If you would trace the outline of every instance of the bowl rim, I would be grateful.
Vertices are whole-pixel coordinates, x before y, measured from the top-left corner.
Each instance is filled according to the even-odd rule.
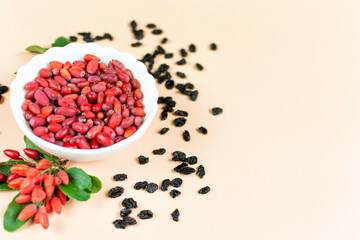
[[[136,141],[147,129],[150,125],[158,110],[157,101],[159,94],[155,84],[155,80],[151,74],[148,71],[144,63],[138,60],[132,54],[125,52],[121,52],[112,47],[104,47],[94,43],[71,43],[63,47],[53,47],[47,50],[45,53],[34,56],[27,64],[21,66],[18,70],[15,78],[12,82],[10,88],[10,106],[14,117],[17,124],[26,136],[33,142],[39,140],[44,147],[58,151],[66,151],[68,154],[81,155],[108,153],[125,145],[129,145]],[[37,136],[30,130],[30,127],[23,123],[18,117],[19,112],[23,117],[23,109],[16,109],[15,103],[16,94],[19,87],[23,88],[26,83],[21,81],[22,77],[21,73],[31,66],[35,62],[47,55],[53,55],[70,48],[79,48],[77,47],[88,48],[90,55],[94,48],[110,51],[114,51],[122,57],[127,58],[132,62],[140,67],[142,72],[144,71],[146,74],[145,76],[151,80],[150,84],[153,89],[154,97],[157,100],[152,102],[150,109],[154,109],[146,115],[143,123],[132,136],[110,146],[96,149],[74,149],[61,146],[48,142]]]

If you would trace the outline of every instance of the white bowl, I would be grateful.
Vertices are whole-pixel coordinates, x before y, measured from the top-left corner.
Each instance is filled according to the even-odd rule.
[[[140,138],[148,128],[158,109],[157,102],[158,96],[158,92],[156,88],[154,78],[149,74],[145,65],[130,54],[128,53],[122,53],[113,48],[105,47],[92,43],[82,44],[76,43],[72,43],[62,47],[55,47],[51,48],[44,53],[33,57],[28,64],[21,67],[17,72],[16,78],[11,85],[10,102],[14,118],[22,131],[32,142],[45,151],[54,155],[67,159],[82,162],[99,160],[116,154],[130,145]],[[25,92],[24,85],[28,82],[33,81],[40,69],[48,67],[49,62],[53,60],[63,62],[68,61],[72,62],[76,60],[81,60],[86,53],[94,54],[100,58],[102,62],[107,63],[113,59],[117,59],[123,63],[125,67],[131,70],[135,78],[140,82],[142,91],[144,96],[143,101],[146,115],[142,126],[130,137],[120,142],[110,146],[102,148],[89,150],[83,149],[72,149],[59,146],[48,142],[33,134],[28,122],[24,118],[22,109],[22,105],[25,100]]]

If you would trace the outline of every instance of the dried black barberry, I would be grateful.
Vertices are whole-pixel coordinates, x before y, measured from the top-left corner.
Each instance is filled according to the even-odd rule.
[[[130,25],[132,29],[136,29],[137,25],[136,21],[134,20],[133,19],[130,23]]]
[[[160,54],[165,54],[165,50],[159,45],[157,47],[157,53]]]
[[[186,163],[181,163],[181,164],[175,167],[174,170],[175,172],[179,172],[179,174],[182,170],[183,169],[189,165]]]
[[[160,189],[163,191],[167,191],[169,186],[170,186],[171,181],[169,180],[171,179],[165,179],[164,181],[163,179]]]
[[[136,43],[132,43],[131,46],[133,47],[137,47],[142,45],[142,43],[140,42],[134,42]]]
[[[150,219],[154,216],[153,215],[152,211],[148,210],[142,210],[138,215],[139,218],[142,219]]]
[[[165,86],[167,89],[171,89],[174,88],[175,83],[174,80],[167,80],[165,84]]]
[[[201,127],[197,130],[199,130],[199,132],[205,135],[209,132],[208,131],[205,127]]]
[[[186,57],[188,54],[185,49],[180,49],[180,54],[182,57]]]
[[[166,53],[164,57],[167,59],[172,58],[173,57],[173,53],[167,53],[167,55]]]
[[[202,188],[197,192],[201,194],[206,194],[210,191],[210,187],[208,186]]]
[[[205,169],[203,165],[199,165],[197,169],[197,174],[201,179],[205,174]]]
[[[186,60],[184,59],[182,59],[177,62],[175,63],[178,65],[182,65],[186,64]]]
[[[172,160],[175,161],[184,161],[182,162],[186,161],[186,154],[183,152],[179,151],[175,151],[172,153],[173,157]]]
[[[217,49],[217,45],[215,43],[211,43],[210,48],[212,50],[216,50]]]
[[[0,94],[2,94],[6,93],[9,89],[7,86],[3,85],[4,86],[0,86]]]
[[[125,229],[126,227],[126,225],[124,221],[120,219],[118,219],[113,222],[113,223],[115,227],[121,229]]]
[[[223,108],[215,107],[213,108],[212,109],[212,114],[216,116],[217,115],[222,114],[223,110],[221,109]]]
[[[190,98],[192,101],[196,101],[196,100],[198,96],[198,91],[196,90],[190,93]]]
[[[186,159],[187,163],[190,163],[188,164],[192,165],[196,164],[198,160],[196,156],[191,156]]]
[[[177,112],[176,110],[174,114],[178,116],[183,116],[187,117],[188,116],[188,112],[181,110],[177,110]]]
[[[132,210],[128,208],[123,208],[120,212],[120,216],[123,217],[125,217],[131,214]]]
[[[136,190],[145,189],[148,184],[148,182],[146,181],[141,181],[143,182],[139,182],[135,183],[134,187]]]
[[[161,97],[158,97],[157,103],[160,104],[164,103],[165,98],[160,96]]]
[[[183,139],[186,141],[190,141],[190,137],[191,139],[190,134],[186,129],[183,133]]]
[[[195,169],[191,167],[183,167],[185,168],[180,168],[182,169],[178,172],[185,175],[187,175],[191,174],[195,172]]]
[[[117,174],[113,176],[113,179],[116,181],[123,181],[127,179],[127,175],[125,174]]]
[[[147,188],[145,188],[147,192],[152,193],[153,193],[158,190],[158,185],[155,183],[150,183],[145,187]]]
[[[167,112],[173,112],[174,111],[173,107],[169,106],[170,105],[165,105],[165,107],[164,105],[162,109]]]
[[[160,29],[156,29],[152,31],[152,34],[157,35],[162,34],[163,31]]]
[[[166,38],[164,38],[161,40],[161,44],[165,44],[166,43],[168,39]]]
[[[137,208],[137,202],[132,198],[125,198],[122,203],[122,205],[123,207],[131,209],[132,208]]]
[[[201,71],[203,70],[203,66],[201,64],[197,63],[196,64],[196,68]]]
[[[149,162],[149,158],[142,155],[141,154],[138,158],[139,164],[142,164],[143,165]]]
[[[165,64],[161,64],[158,69],[159,72],[162,73],[166,72],[169,68],[169,65]]]
[[[181,192],[175,189],[174,189],[169,192],[171,193],[169,193],[172,198],[178,197],[181,193]]]
[[[140,40],[144,38],[144,34],[143,30],[138,30],[134,31],[135,38],[138,40]]]
[[[174,123],[176,127],[180,127],[185,125],[186,121],[186,119],[182,117],[180,117],[175,119],[174,118]]]
[[[168,112],[166,111],[162,111],[161,116],[161,120],[166,120],[168,116]]]
[[[176,187],[181,187],[181,186],[183,182],[184,181],[180,178],[174,178],[170,183],[171,186]]]
[[[163,135],[169,131],[169,128],[164,127],[164,129],[163,127],[160,131],[160,134]]]
[[[189,51],[192,52],[196,52],[196,46],[194,44],[190,44],[189,47]]]
[[[180,72],[176,72],[176,75],[181,78],[186,78],[186,75],[184,73]]]
[[[155,25],[156,24],[150,23],[146,25],[148,29],[149,28],[155,28],[157,26]]]
[[[113,39],[112,35],[108,33],[104,33],[104,36],[103,37],[110,40],[111,42]]]
[[[124,191],[124,188],[123,188],[119,186],[115,187],[109,190],[111,191],[108,192],[108,196],[111,198],[115,198],[118,197],[122,195]]]
[[[75,42],[76,42],[78,38],[75,36],[70,36],[69,39],[70,41]]]
[[[180,213],[178,209],[175,209],[171,214],[172,217],[174,221],[178,222],[179,220]]]
[[[137,223],[136,219],[135,219],[131,217],[127,216],[123,218],[123,223],[124,221],[125,225],[136,225]]]
[[[158,155],[163,155],[166,151],[166,149],[164,148],[158,148],[160,149],[153,150],[153,154]]]

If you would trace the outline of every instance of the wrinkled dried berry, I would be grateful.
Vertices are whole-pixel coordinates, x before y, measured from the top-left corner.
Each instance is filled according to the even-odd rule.
[[[123,181],[127,179],[127,175],[125,174],[117,174],[113,176],[113,179],[116,181]]]
[[[181,192],[175,189],[174,189],[169,192],[171,193],[169,193],[172,198],[178,197],[181,193]]]
[[[168,39],[166,38],[164,38],[161,40],[161,44],[165,44],[166,43]]]
[[[136,43],[132,43],[131,46],[133,47],[137,47],[142,45],[142,43],[140,42],[134,42]]]
[[[194,101],[197,99],[198,95],[198,91],[196,90],[190,93],[190,98],[193,102]]]
[[[157,191],[158,187],[159,186],[155,183],[150,183],[145,187],[147,188],[145,188],[147,192],[151,193],[155,193],[153,192]]]
[[[203,66],[201,64],[197,63],[196,64],[196,68],[200,71],[202,71],[203,70]]]
[[[217,49],[217,45],[215,43],[211,43],[210,48],[212,50],[216,50]]]
[[[186,57],[188,54],[185,49],[180,49],[180,53],[182,57]]]
[[[0,86],[0,94],[2,94],[6,93],[9,89],[8,87],[3,85],[4,86]]]
[[[166,72],[169,68],[169,65],[165,64],[161,64],[158,69],[159,72],[162,73]]]
[[[135,32],[134,30],[135,38],[138,40],[140,40],[144,38],[144,34],[143,30],[136,30]]]
[[[162,135],[166,134],[169,130],[170,129],[165,127],[160,130],[160,134]]]
[[[137,222],[134,218],[127,216],[123,218],[123,223],[124,221],[125,225],[136,225],[137,223]]]
[[[182,117],[178,118],[177,117],[174,121],[175,126],[178,127],[184,126],[186,122],[186,119]]]
[[[129,208],[129,209],[133,208],[137,208],[137,202],[132,198],[125,198],[122,203],[122,206],[126,207],[124,208]]]
[[[152,211],[148,210],[142,210],[138,215],[139,218],[142,219],[150,219],[154,216],[153,215]]]
[[[163,155],[166,151],[166,149],[162,148],[158,148],[160,149],[153,150],[153,154],[158,155]]]
[[[190,134],[186,129],[183,133],[183,139],[186,141],[190,141],[190,137],[191,139]]]
[[[138,158],[139,164],[142,164],[143,165],[149,162],[149,158],[142,155],[141,154]]]
[[[163,179],[160,189],[163,191],[167,191],[169,186],[170,186],[171,181],[169,180],[171,179],[165,179],[164,181]]]
[[[183,116],[187,117],[188,116],[188,112],[181,110],[177,110],[177,112],[176,110],[174,114],[178,116]]]
[[[157,35],[162,34],[162,30],[160,29],[156,29],[152,31],[152,34]]]
[[[168,112],[166,111],[162,111],[161,116],[161,120],[166,120],[168,116]]]
[[[156,24],[150,23],[146,25],[148,29],[149,28],[155,28],[157,26],[155,25]]]
[[[209,132],[208,131],[205,127],[201,127],[197,130],[199,130],[199,132],[205,135]]]
[[[157,53],[160,54],[165,54],[165,50],[159,45],[157,47]]]
[[[167,59],[172,58],[173,57],[173,53],[167,53],[167,55],[166,53],[164,57]]]
[[[75,42],[76,42],[78,38],[75,36],[71,36],[69,37],[70,41]]]
[[[126,227],[126,225],[124,221],[122,220],[118,219],[113,222],[113,223],[115,227],[121,229],[125,229]]]
[[[176,72],[176,75],[181,78],[186,78],[186,75],[184,73],[180,72]]]
[[[194,44],[190,44],[189,47],[189,51],[192,52],[196,52],[196,46]]]
[[[182,59],[177,62],[175,63],[178,65],[182,65],[186,64],[186,60],[184,59]]]
[[[147,181],[143,181],[141,182],[137,182],[134,186],[134,187],[136,190],[145,189],[148,184],[148,182]]]
[[[108,192],[108,196],[111,198],[115,198],[118,197],[122,195],[124,191],[124,188],[123,188],[119,186],[115,187],[109,190],[111,191]]]
[[[132,210],[128,208],[125,208],[120,211],[120,215],[121,217],[125,217],[131,214]]]
[[[196,170],[194,168],[190,167],[185,167],[183,168],[178,172],[185,175],[188,175],[194,173]]]
[[[180,178],[177,178],[173,179],[170,183],[171,186],[176,187],[181,187],[181,186],[183,182],[184,181]]]
[[[205,169],[203,165],[199,165],[197,169],[197,174],[201,179],[205,174]]]
[[[157,103],[160,104],[164,103],[165,98],[163,97],[158,97]]]
[[[183,169],[189,165],[186,163],[181,163],[181,164],[175,167],[174,170],[175,172],[179,172],[179,174],[182,170]]]
[[[186,154],[183,152],[179,151],[175,151],[172,153],[173,157],[172,160],[175,161],[184,161],[182,162],[186,161]]]
[[[136,29],[137,25],[136,21],[134,20],[133,19],[130,23],[130,25],[132,29]]]
[[[165,84],[165,86],[167,89],[171,89],[174,88],[175,83],[174,80],[167,80]]]
[[[180,213],[178,209],[175,209],[171,214],[172,217],[174,221],[178,222],[179,220]]]
[[[222,114],[223,111],[222,108],[216,107],[214,108],[212,108],[212,114],[216,116],[217,115]]]
[[[210,191],[210,187],[208,186],[202,188],[197,192],[200,194],[206,194]]]
[[[190,163],[188,164],[192,165],[196,164],[198,160],[196,156],[191,156],[186,159],[187,163]]]

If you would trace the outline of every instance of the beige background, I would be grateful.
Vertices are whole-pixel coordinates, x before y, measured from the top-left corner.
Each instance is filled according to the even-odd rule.
[[[96,34],[111,32],[115,38],[113,42],[104,41],[99,44],[129,52],[140,58],[146,50],[153,50],[161,38],[146,34],[144,46],[136,49],[128,45],[134,41],[128,27],[129,20],[135,19],[142,25],[154,21],[171,41],[164,47],[172,52],[193,42],[198,46],[198,53],[188,57],[190,63],[201,62],[207,70],[203,72],[195,71],[191,65],[172,69],[185,71],[201,92],[199,98],[195,103],[161,86],[157,87],[162,95],[173,95],[180,109],[188,110],[191,116],[185,128],[192,132],[202,124],[210,131],[206,137],[194,132],[190,143],[181,140],[182,129],[175,129],[170,121],[162,122],[156,118],[147,132],[137,143],[112,158],[92,163],[73,164],[100,178],[103,182],[103,190],[85,203],[73,201],[66,205],[62,215],[51,215],[51,228],[45,232],[39,226],[29,225],[11,235],[0,228],[0,239],[175,239],[327,239],[360,239],[359,145],[360,141],[360,99],[359,95],[360,33],[359,1],[279,0],[176,1],[172,0],[145,1],[9,1],[1,0],[0,16],[1,83],[9,85],[14,77],[13,72],[30,60],[33,55],[23,50],[30,44],[48,45],[59,35],[69,36],[79,31],[91,31]],[[169,161],[170,152],[179,149],[198,156],[201,163],[206,166],[207,174],[203,181],[194,176],[184,177],[183,193],[178,199],[171,199],[167,193],[157,192],[151,195],[145,192],[132,190],[132,185],[139,180],[159,182],[166,177],[178,176],[169,170],[176,164]],[[114,174],[124,172],[129,175],[129,179],[120,185],[126,188],[125,197],[133,197],[139,202],[139,209],[152,209],[156,216],[124,231],[115,229],[111,223],[119,215],[121,199],[110,199],[106,197],[108,189],[117,185],[111,178]],[[0,105],[0,148],[23,148],[22,134],[13,120],[9,106],[9,94],[5,94],[5,102]],[[14,192],[1,192],[0,215],[2,216]],[[139,166],[134,159],[140,154],[149,155],[151,159],[147,166]],[[180,222],[174,223],[168,215],[175,207],[181,210]],[[215,106],[224,107],[224,114],[215,118],[209,114],[209,109]],[[161,157],[151,156],[151,150],[164,146],[169,152]],[[206,196],[197,195],[195,191],[206,184],[214,189]],[[172,126],[167,136],[160,136],[156,131],[165,126]],[[219,49],[216,53],[206,50],[211,41],[218,43]]]

